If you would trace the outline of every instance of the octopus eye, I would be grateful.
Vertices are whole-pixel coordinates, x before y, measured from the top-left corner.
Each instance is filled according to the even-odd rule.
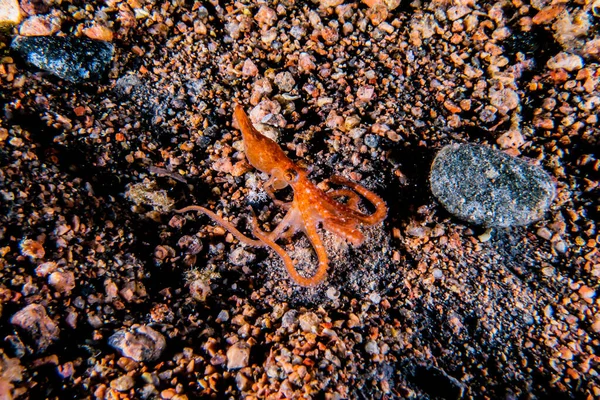
[[[298,172],[292,169],[287,169],[289,170],[285,171],[284,176],[285,180],[289,182],[295,182],[298,178],[299,175]]]

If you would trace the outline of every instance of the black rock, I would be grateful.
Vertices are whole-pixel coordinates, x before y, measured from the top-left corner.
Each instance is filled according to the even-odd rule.
[[[41,36],[18,36],[13,41],[11,47],[14,51],[18,52],[26,62],[66,80],[76,83],[99,80],[110,64],[114,53],[114,47],[113,43],[75,37]]]
[[[438,153],[432,165],[430,175],[430,184],[433,194],[450,213],[471,223],[488,227],[504,227],[526,225],[541,218],[550,205],[555,195],[555,187],[549,175],[540,168],[488,147],[470,144],[453,144],[445,147]]]

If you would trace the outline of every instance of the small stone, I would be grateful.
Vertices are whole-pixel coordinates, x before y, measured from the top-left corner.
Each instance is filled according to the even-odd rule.
[[[357,99],[363,102],[368,102],[373,99],[375,94],[374,87],[370,85],[366,85],[360,87],[357,92]]]
[[[256,76],[258,73],[258,69],[254,62],[250,59],[246,59],[242,67],[242,75],[245,76]]]
[[[317,327],[320,322],[320,318],[313,312],[307,312],[299,317],[300,328],[305,332],[311,332],[316,333]]]
[[[47,262],[41,264],[35,269],[36,275],[40,277],[44,277],[53,272],[58,268],[57,264],[54,262]]]
[[[73,272],[69,272],[55,271],[48,276],[48,284],[52,286],[60,293],[69,294],[75,287],[75,277]]]
[[[553,246],[555,250],[559,252],[560,253],[566,253],[567,249],[567,245],[566,244],[563,240],[558,240],[560,241],[555,242]]]
[[[42,259],[45,255],[45,251],[41,243],[31,239],[24,239],[20,244],[21,254],[29,257],[33,259]]]
[[[246,342],[240,341],[230,347],[227,352],[227,366],[228,370],[239,369],[248,366],[250,355],[250,346]]]
[[[120,392],[124,392],[129,390],[133,387],[134,383],[134,379],[131,376],[125,375],[113,380],[109,383],[111,388]]]
[[[226,310],[221,310],[218,315],[216,319],[217,324],[218,323],[227,322],[229,319],[229,312]]]
[[[262,27],[267,27],[272,26],[277,19],[277,14],[273,9],[266,6],[262,5],[259,9],[254,18],[258,23],[259,27],[264,28]]]
[[[88,38],[101,41],[110,42],[113,40],[114,35],[111,29],[106,26],[102,25],[95,25],[91,27],[84,30],[83,32]]]
[[[550,240],[551,239],[553,235],[551,231],[548,228],[544,227],[540,227],[536,232],[538,236],[546,240]]]
[[[369,295],[369,300],[374,304],[379,304],[381,301],[381,295],[378,293],[374,292]]]
[[[592,300],[595,296],[596,293],[595,290],[585,285],[581,286],[578,292],[581,297],[586,300]]]
[[[13,50],[17,52],[29,63],[39,68],[47,71],[63,79],[76,83],[87,81],[92,81],[100,79],[111,63],[114,52],[114,47],[111,43],[93,40],[86,38],[50,36],[19,36],[14,39],[11,46]]]
[[[368,341],[365,346],[365,351],[369,354],[373,355],[375,354],[379,354],[379,347],[376,341]]]
[[[525,142],[525,141],[520,131],[516,130],[517,129],[512,129],[501,135],[496,141],[502,149],[517,148],[521,147]]]
[[[252,381],[241,371],[236,374],[236,378],[235,379],[238,390],[243,391],[250,389],[252,385]]]
[[[19,28],[19,34],[25,36],[48,36],[53,34],[60,30],[61,24],[59,19],[51,15],[45,16],[32,16],[23,21]]]
[[[369,134],[365,136],[364,141],[367,146],[373,149],[377,148],[379,145],[379,137],[375,135]]]
[[[462,5],[458,6],[453,6],[448,9],[447,14],[448,18],[450,21],[454,21],[468,14],[472,11],[469,7]]]
[[[565,360],[572,360],[573,358],[573,354],[571,350],[568,347],[564,346],[560,348],[560,357]]]
[[[256,259],[256,255],[252,253],[247,251],[246,249],[241,247],[237,247],[230,253],[229,257],[229,261],[234,265],[239,266],[243,266],[247,265]]]
[[[438,153],[431,167],[430,182],[432,193],[449,212],[458,217],[472,223],[489,227],[504,227],[526,225],[541,218],[550,205],[555,195],[555,187],[550,177],[540,168],[488,147],[470,144],[453,144],[445,147]]]
[[[285,313],[282,317],[281,327],[289,330],[293,328],[293,326],[297,324],[298,320],[297,315],[297,311],[295,310],[289,310],[285,312]]]
[[[21,10],[27,15],[31,16],[39,14],[45,14],[49,11],[49,7],[44,0],[22,0],[19,2]],[[1,0],[0,4],[3,4]]]
[[[119,351],[124,356],[139,362],[144,361],[153,361],[158,359],[166,346],[166,341],[163,335],[146,325],[132,327],[132,331],[121,330],[112,335],[109,339],[108,344]]]
[[[547,65],[548,68],[553,70],[561,68],[570,71],[580,70],[583,66],[583,61],[581,57],[577,55],[564,52],[562,52],[548,60]]]
[[[301,52],[298,59],[298,64],[299,70],[305,72],[309,72],[315,69],[316,67],[312,56],[305,52]]]
[[[259,104],[250,111],[249,116],[253,124],[265,124],[282,127],[285,127],[286,122],[282,115],[280,114],[281,110],[281,105],[276,101],[269,100],[263,99]]]
[[[443,271],[437,268],[434,268],[432,274],[435,280],[436,279],[442,279],[443,277]]]
[[[13,315],[10,321],[13,325],[16,325],[27,331],[36,339],[38,348],[40,351],[44,351],[51,343],[59,338],[60,329],[57,325],[47,314],[46,310],[42,305],[36,304],[30,304]]]
[[[21,21],[21,12],[18,0],[0,0],[0,28],[10,27],[17,24]]]
[[[333,287],[329,287],[326,292],[326,295],[329,299],[334,300],[338,299],[340,297],[340,293],[339,290]]]
[[[490,240],[492,236],[491,233],[492,233],[492,229],[490,228],[488,228],[485,232],[478,236],[479,241],[483,243],[488,241]]]
[[[212,290],[210,286],[210,280],[200,277],[200,278],[192,280],[189,285],[189,289],[193,299],[200,302],[205,302],[208,297],[212,294]]]
[[[285,71],[277,74],[274,78],[274,82],[278,87],[281,92],[288,92],[292,91],[295,85],[295,80],[290,72]]]
[[[518,106],[520,102],[518,94],[514,90],[507,88],[499,90],[490,89],[490,102],[492,106],[496,107],[496,108],[500,114],[506,115],[509,111],[514,109]]]

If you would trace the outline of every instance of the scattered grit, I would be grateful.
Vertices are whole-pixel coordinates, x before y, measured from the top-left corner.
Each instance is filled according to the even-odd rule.
[[[0,331],[0,397],[5,398],[301,398],[592,398],[600,396],[599,367],[600,305],[596,295],[600,274],[598,120],[600,101],[600,14],[598,2],[502,1],[495,2],[302,1],[259,2],[0,0]],[[337,172],[358,181],[384,197],[391,211],[383,225],[366,230],[367,243],[356,249],[323,232],[331,263],[329,278],[321,287],[303,290],[290,282],[278,258],[267,250],[241,247],[232,236],[203,217],[174,215],[171,209],[192,204],[207,205],[244,230],[251,204],[265,230],[274,227],[283,214],[260,188],[263,177],[246,164],[239,132],[230,125],[233,102],[243,104],[261,131],[277,139],[291,157],[312,167],[312,178],[318,182]],[[557,196],[541,220],[527,226],[488,229],[472,226],[449,214],[429,191],[428,172],[438,150],[452,143],[473,143],[495,148],[546,171],[554,181]],[[106,71],[76,84],[26,62],[11,45],[17,36],[46,36],[27,42],[68,41],[71,61],[90,50],[86,37],[114,50]],[[314,254],[301,234],[286,246],[305,269],[314,264]]]

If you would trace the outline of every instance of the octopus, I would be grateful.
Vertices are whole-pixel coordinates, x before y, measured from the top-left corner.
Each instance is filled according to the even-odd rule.
[[[338,175],[329,178],[329,182],[343,187],[325,192],[308,178],[309,171],[293,162],[283,151],[276,142],[257,131],[240,105],[235,106],[234,116],[242,133],[245,155],[251,165],[258,170],[268,175],[269,179],[263,184],[263,188],[274,203],[287,211],[285,215],[277,226],[269,232],[260,229],[253,211],[251,220],[252,232],[256,239],[251,238],[243,234],[232,224],[205,207],[194,205],[177,210],[178,214],[193,211],[203,213],[227,230],[241,242],[249,246],[270,248],[280,256],[289,275],[298,284],[305,287],[315,287],[326,279],[329,262],[327,252],[318,232],[318,226],[346,240],[355,247],[364,243],[365,237],[358,227],[377,225],[387,217],[387,207],[383,199],[360,184]],[[306,235],[317,256],[318,265],[312,276],[304,276],[299,273],[292,258],[277,241],[291,238],[300,231]],[[274,192],[289,186],[293,192],[293,201],[288,202],[277,199]],[[368,200],[376,210],[369,215],[359,210],[361,196]]]

